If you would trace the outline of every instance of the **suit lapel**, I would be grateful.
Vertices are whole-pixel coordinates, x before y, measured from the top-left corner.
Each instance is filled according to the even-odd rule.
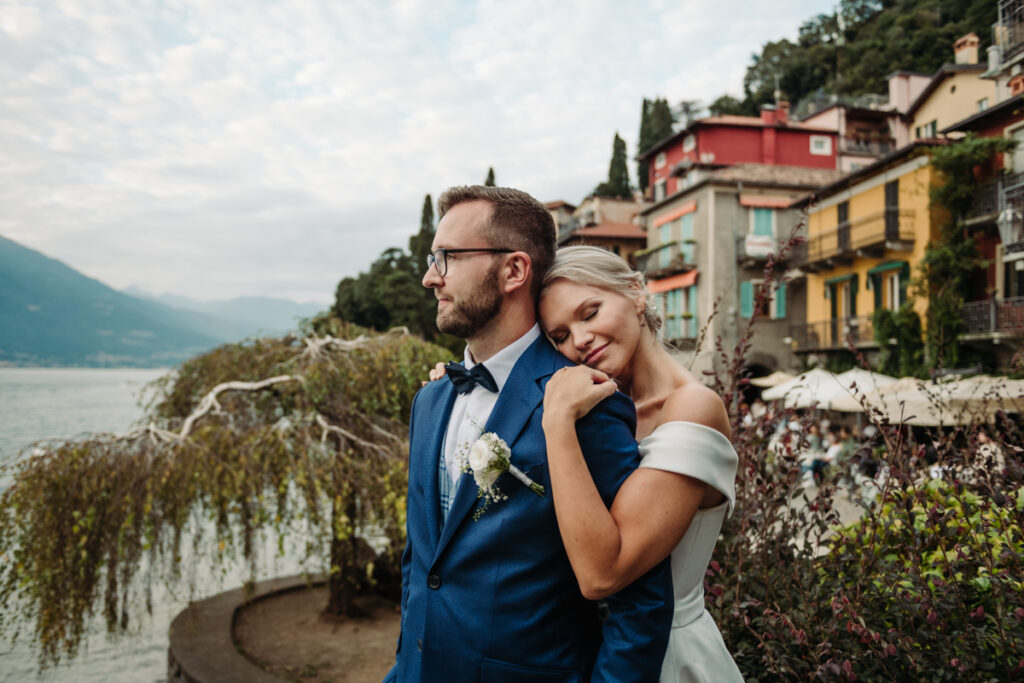
[[[445,431],[448,423],[456,394],[450,381],[443,381],[438,389],[436,397],[424,396],[444,408],[439,414],[432,413],[421,419],[420,425],[427,428],[425,441],[416,440],[425,444],[424,456],[421,461],[427,469],[426,475],[426,510],[427,524],[432,546],[436,548],[440,538],[441,518],[439,484],[439,458],[443,457],[442,448]],[[436,420],[430,418],[437,414]]]
[[[503,388],[485,426],[485,432],[493,432],[508,443],[512,454],[512,463],[516,461],[515,442],[533,413],[543,400],[543,395],[538,382],[539,378],[550,375],[554,366],[553,359],[558,357],[542,336],[525,351],[517,362]],[[439,557],[458,528],[476,505],[478,490],[471,473],[463,473],[436,551],[435,560]],[[436,475],[434,491],[437,492]]]

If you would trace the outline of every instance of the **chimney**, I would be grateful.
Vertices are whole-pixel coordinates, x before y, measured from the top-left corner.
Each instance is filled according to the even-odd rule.
[[[776,106],[771,104],[765,104],[761,106],[760,117],[763,124],[773,124],[776,120]]]
[[[789,119],[790,103],[785,100],[780,100],[777,106],[776,117],[777,123],[781,125],[788,125]]]
[[[980,41],[976,33],[971,32],[954,42],[955,64],[962,64],[973,65],[978,63],[978,49]]]

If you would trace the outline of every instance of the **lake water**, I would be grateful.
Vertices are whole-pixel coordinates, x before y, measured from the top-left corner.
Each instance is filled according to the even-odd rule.
[[[125,433],[144,416],[138,400],[147,384],[165,374],[167,370],[128,369],[0,368],[0,460],[10,459],[37,440],[72,438],[88,432]],[[131,634],[110,640],[101,623],[95,623],[81,655],[73,661],[38,676],[35,654],[26,640],[27,632],[15,645],[0,639],[0,682],[51,681],[62,683],[152,683],[166,681],[167,651],[167,632],[171,619],[188,605],[188,588],[179,588],[174,594],[160,586],[154,590],[153,615],[144,617]],[[196,565],[196,600],[238,586],[248,575],[242,564],[216,569],[199,560]],[[300,568],[296,561],[278,559],[265,562],[257,579],[296,573]],[[268,540],[265,547],[272,548],[272,542]]]

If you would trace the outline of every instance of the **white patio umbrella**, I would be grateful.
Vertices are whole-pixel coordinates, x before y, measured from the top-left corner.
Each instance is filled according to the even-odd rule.
[[[935,384],[914,378],[903,378],[867,394],[864,399],[869,406],[877,410],[891,422],[925,426],[968,424],[976,420],[991,421],[997,411],[1024,412],[1024,382],[1000,378],[976,377],[968,379]],[[834,401],[834,410],[863,410],[859,403],[851,397]]]
[[[821,396],[824,391],[831,392],[839,387],[835,374],[821,369],[815,368],[792,379],[765,390],[762,394],[763,400],[781,400],[786,408],[806,408],[821,404]]]
[[[773,387],[796,378],[794,375],[780,371],[776,371],[766,376],[754,378],[750,379],[750,384],[756,386],[764,388]]]
[[[874,393],[883,387],[890,386],[897,382],[896,378],[886,375],[858,368],[854,368],[835,376],[838,391],[831,391],[821,396],[821,407],[844,412],[862,412],[864,409],[858,397],[869,395]]]

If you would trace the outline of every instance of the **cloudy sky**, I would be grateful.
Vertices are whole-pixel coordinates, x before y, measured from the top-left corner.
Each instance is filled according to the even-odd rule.
[[[423,197],[455,184],[481,183],[492,165],[499,183],[526,190],[542,200],[580,201],[606,175],[613,134],[618,130],[634,155],[642,97],[711,101],[724,92],[739,96],[749,58],[766,41],[795,36],[801,22],[833,6],[820,0],[785,0],[763,5],[740,0],[608,1],[298,0],[50,0],[28,3],[0,0],[0,234],[60,260],[116,288],[132,287],[208,299],[264,295],[328,303],[339,278],[361,271],[386,247],[403,246],[418,227]]]

